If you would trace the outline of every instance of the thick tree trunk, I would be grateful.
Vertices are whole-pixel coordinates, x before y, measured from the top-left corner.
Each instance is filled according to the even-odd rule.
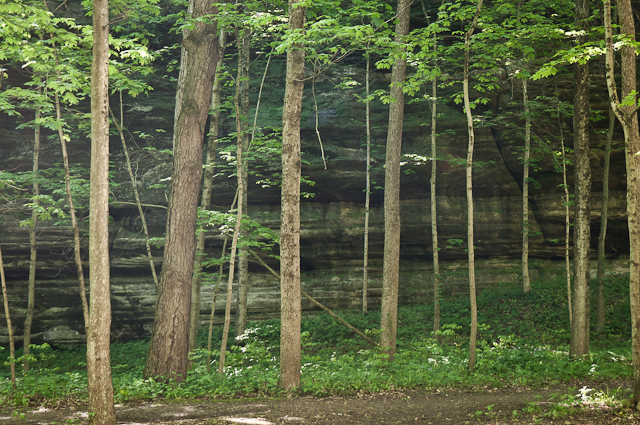
[[[237,119],[238,144],[241,144],[243,153],[248,151],[249,145],[248,118],[250,102],[249,101],[249,76],[251,33],[245,28],[240,51],[239,67],[241,68],[241,77],[238,83],[240,88],[239,99],[239,114],[245,119]],[[238,251],[239,256],[238,261],[238,291],[235,330],[236,336],[243,334],[246,329],[248,309],[247,303],[249,274],[248,269],[249,261],[247,247],[241,246]],[[239,184],[244,188],[240,202],[243,214],[247,214],[248,200],[248,161],[245,159],[242,165],[242,173],[238,176]],[[248,237],[247,230],[240,228],[242,239]]]
[[[400,220],[400,165],[404,110],[404,100],[403,85],[405,81],[406,69],[406,54],[403,49],[395,60],[392,69],[390,95],[392,100],[389,106],[389,120],[387,137],[385,169],[384,208],[385,229],[381,321],[380,328],[381,332],[380,341],[381,352],[389,355],[389,360],[393,360],[396,350],[397,318],[401,225]],[[409,30],[411,0],[398,0],[397,11],[398,22],[396,28],[395,42],[404,44],[404,38]]]
[[[608,217],[609,183],[610,158],[613,134],[615,123],[615,116],[611,108],[609,109],[610,120],[605,148],[603,171],[603,186],[601,212],[601,221],[598,242],[597,279],[597,329],[598,333],[603,333],[605,324],[605,310],[604,287],[605,251],[605,246]]]
[[[529,113],[529,109],[527,89],[527,79],[522,79],[523,89],[523,99],[525,119],[525,141],[523,180],[522,192],[523,194],[523,231],[522,235],[523,239],[522,250],[522,275],[523,289],[525,293],[531,290],[529,271],[529,208],[529,185],[528,187],[531,138],[530,136],[531,122]]]
[[[283,110],[282,175],[281,204],[280,254],[281,280],[281,324],[280,385],[287,391],[300,386],[301,338],[300,322],[301,318],[300,269],[300,189],[301,167],[300,144],[300,124],[304,79],[304,68],[305,54],[303,45],[294,44],[287,53],[285,96]],[[289,24],[292,31],[304,32],[306,8],[299,5],[299,0],[289,0]]]
[[[582,356],[589,353],[589,318],[590,314],[589,301],[590,266],[590,208],[591,174],[589,158],[590,153],[589,144],[589,75],[588,64],[582,64],[576,63],[574,67],[574,82],[575,88],[573,125],[574,143],[575,188],[574,237],[574,278],[573,301],[573,317],[571,325],[571,333],[570,354],[574,356]],[[589,5],[588,0],[578,0],[576,4],[576,24],[585,29],[589,14]],[[579,37],[578,43],[582,44],[587,40],[583,37]]]
[[[630,246],[630,274],[631,344],[634,369],[635,388],[633,399],[633,403],[636,409],[640,409],[640,225],[639,221],[640,207],[640,142],[640,131],[635,103],[631,106],[620,106],[620,98],[625,99],[629,94],[636,90],[636,78],[635,31],[632,6],[630,0],[618,0],[618,11],[622,34],[631,42],[622,47],[621,54],[622,87],[621,96],[618,97],[614,75],[614,65],[612,35],[611,10],[610,1],[604,0],[604,18],[605,28],[607,84],[612,109],[623,127],[625,139],[625,149],[627,180],[627,210]]]
[[[475,368],[476,356],[477,322],[477,312],[476,293],[475,270],[474,235],[474,220],[472,171],[475,134],[474,136],[473,117],[471,111],[469,89],[470,40],[476,26],[482,6],[483,0],[479,0],[472,24],[470,28],[465,35],[464,71],[463,90],[464,103],[468,127],[468,147],[466,167],[466,186],[468,217],[467,239],[468,249],[468,267],[470,296],[471,318],[470,343],[468,369],[471,373]]]
[[[200,210],[208,210],[211,202],[212,190],[220,122],[222,65],[226,49],[226,32],[222,28],[218,39],[220,60],[218,63],[214,83],[212,88],[211,107],[210,127],[208,137],[207,151],[204,172],[202,194],[200,205]],[[200,316],[202,269],[205,247],[205,230],[201,229],[197,234],[196,251],[192,281],[192,293],[190,315],[189,338],[189,350],[192,351],[197,348],[197,338]]]
[[[27,312],[24,325],[23,342],[23,369],[26,373],[29,369],[29,359],[30,351],[31,331],[35,307],[34,298],[35,300],[35,280],[37,261],[37,243],[36,232],[38,217],[37,212],[33,209],[29,227],[30,255],[27,306]],[[41,109],[37,106],[35,115],[36,127],[34,137],[33,164],[32,170],[34,179],[32,185],[34,198],[33,202],[38,205],[39,188],[38,177],[41,127],[37,122],[40,118],[41,114]],[[41,94],[41,89],[38,89],[38,93]]]
[[[176,100],[176,119],[174,125],[174,163],[170,198],[165,235],[165,249],[152,335],[144,373],[145,378],[160,376],[180,382],[186,378],[189,347],[189,330],[192,280],[196,246],[196,220],[202,173],[202,152],[206,123],[211,97],[212,87],[218,60],[218,48],[216,26],[203,20],[196,23],[193,28],[184,30],[181,69]],[[189,0],[189,15],[193,18],[215,15],[216,9],[212,3],[202,0]]]
[[[109,13],[107,0],[93,0],[93,58],[91,76],[91,158],[90,203],[89,257],[90,275],[90,308],[89,327],[87,337],[87,369],[90,418],[92,425],[116,425],[111,370],[110,345],[111,317],[109,243],[109,230],[108,226],[109,212],[109,119],[108,74],[109,46],[108,42],[109,28]]]
[[[10,354],[10,361],[11,363],[10,368],[12,387],[13,391],[16,391],[16,372],[15,343],[8,301],[7,288],[1,249],[0,247],[0,282],[2,289],[4,310],[9,338]]]

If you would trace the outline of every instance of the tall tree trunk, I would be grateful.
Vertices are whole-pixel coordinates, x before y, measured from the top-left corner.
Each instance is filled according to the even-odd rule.
[[[223,375],[224,371],[227,342],[230,325],[234,275],[238,242],[241,230],[242,222],[243,207],[246,203],[246,198],[244,182],[244,160],[243,155],[245,151],[246,126],[243,126],[241,112],[241,101],[243,81],[245,74],[245,67],[246,55],[250,52],[242,45],[247,39],[247,36],[240,38],[236,27],[236,39],[238,43],[239,57],[237,70],[236,87],[234,103],[236,118],[237,150],[236,162],[237,166],[236,170],[238,186],[236,195],[238,200],[238,206],[234,231],[232,239],[227,290],[227,297],[225,309],[225,315],[220,353],[220,359],[218,371],[218,375]]]
[[[193,28],[184,29],[181,68],[176,99],[176,119],[174,125],[174,159],[171,190],[165,235],[165,249],[152,335],[144,373],[145,378],[160,376],[180,382],[186,378],[188,364],[191,293],[196,247],[196,220],[202,173],[202,156],[205,128],[211,97],[212,87],[218,60],[217,26],[204,19],[194,24]],[[189,0],[189,17],[196,18],[214,15],[217,10],[213,4],[204,0]]]
[[[287,52],[286,81],[283,113],[281,215],[280,244],[281,290],[281,338],[280,361],[280,385],[287,391],[300,386],[301,338],[300,249],[300,187],[301,169],[300,124],[304,79],[304,70],[305,54],[303,45],[296,43]],[[289,0],[289,26],[292,31],[304,32],[306,9],[298,0]]]
[[[4,310],[9,338],[10,352],[10,360],[11,364],[10,366],[12,387],[13,391],[16,391],[16,381],[15,348],[15,343],[9,307],[7,289],[1,247],[0,250],[0,281],[2,288],[4,306]]]
[[[468,369],[471,373],[475,368],[476,356],[477,316],[475,269],[474,238],[474,221],[472,171],[474,144],[474,135],[473,118],[471,110],[469,91],[469,71],[470,39],[475,29],[482,6],[483,0],[479,0],[475,14],[470,29],[466,32],[465,37],[464,71],[463,90],[464,103],[468,127],[468,147],[466,167],[466,186],[468,217],[468,226],[467,230],[468,236],[468,266],[470,295],[471,317],[470,345],[469,354]]]
[[[211,107],[212,112],[208,137],[207,151],[204,172],[202,195],[200,203],[201,210],[208,210],[210,206],[211,200],[214,173],[220,122],[222,66],[226,49],[226,33],[222,27],[218,39],[220,60],[218,63],[214,83],[212,88]],[[189,351],[197,349],[197,338],[200,316],[202,269],[205,247],[205,230],[201,229],[197,234],[196,252],[193,277],[192,278],[192,293],[190,315],[189,338]]]
[[[433,278],[434,307],[433,332],[440,331],[440,278],[439,255],[437,217],[437,200],[436,196],[437,178],[437,162],[436,158],[437,154],[437,135],[436,131],[437,125],[437,75],[440,70],[435,60],[436,74],[432,81],[432,91],[431,98],[429,102],[431,107],[431,165],[432,163],[430,182],[430,205],[431,223],[432,245],[432,257],[434,273]],[[435,59],[437,56],[437,32],[433,31],[433,53]],[[425,6],[424,1],[421,0],[422,9],[428,24],[432,24]]]
[[[381,320],[380,328],[381,332],[380,341],[381,351],[389,356],[389,360],[393,360],[396,350],[397,319],[401,225],[400,220],[400,165],[404,110],[404,97],[403,88],[406,72],[406,52],[403,47],[394,61],[391,79],[390,95],[392,100],[389,106],[389,120],[387,136],[385,168],[384,209],[385,228]],[[404,43],[404,39],[409,30],[411,0],[399,0],[397,6],[397,21],[395,39],[396,43]]]
[[[366,97],[365,102],[365,106],[366,146],[366,176],[365,199],[365,212],[364,235],[363,279],[362,314],[367,314],[368,306],[368,268],[369,246],[369,230],[371,182],[371,139],[370,116],[370,101],[369,97],[370,93],[370,58],[368,52],[367,56],[365,82]]]
[[[610,119],[605,149],[603,172],[603,186],[601,212],[601,221],[598,242],[597,279],[597,333],[604,333],[605,319],[604,277],[605,263],[605,245],[607,228],[608,214],[609,186],[610,162],[610,157],[614,127],[615,127],[615,116],[610,107],[609,114]]]
[[[134,194],[142,225],[145,236],[145,245],[148,258],[153,279],[157,291],[159,283],[149,240],[149,233],[145,214],[139,195],[136,176],[134,175],[124,133],[123,127],[124,117],[122,94],[122,90],[119,91],[120,99],[120,118],[119,123],[110,107],[109,110],[113,121],[119,134],[125,156],[128,173],[131,181]]]
[[[90,418],[92,425],[116,425],[110,357],[111,308],[110,291],[109,230],[108,226],[109,210],[109,106],[108,88],[109,32],[109,13],[107,0],[93,0],[93,56],[91,76],[91,162],[90,195],[89,262],[90,272],[90,308],[89,327],[87,337],[87,369]]]
[[[37,243],[36,232],[38,217],[37,211],[34,209],[31,216],[31,222],[29,226],[30,255],[28,289],[27,312],[24,325],[23,350],[23,372],[29,371],[29,362],[31,335],[31,331],[33,320],[35,306],[34,302],[35,296],[35,280],[37,261]],[[33,201],[37,206],[38,202],[39,191],[38,173],[39,165],[40,139],[41,128],[38,122],[41,115],[41,109],[38,105],[36,109],[35,118],[36,125],[34,137],[33,164],[32,170],[33,174]],[[41,94],[40,87],[37,94]]]
[[[622,123],[625,139],[625,151],[627,178],[627,210],[630,246],[630,274],[629,278],[630,288],[631,323],[631,343],[634,371],[635,387],[633,401],[636,409],[640,409],[640,225],[639,221],[640,207],[640,140],[640,132],[638,121],[636,102],[631,106],[620,106],[620,99],[624,99],[636,90],[636,76],[635,33],[633,11],[630,0],[618,0],[618,12],[621,28],[620,32],[630,43],[624,45],[621,49],[622,88],[620,98],[618,97],[614,75],[614,65],[610,0],[604,0],[604,13],[606,48],[606,61],[607,83],[611,106],[617,118]]]
[[[525,119],[525,141],[523,180],[523,228],[522,235],[523,239],[522,252],[522,275],[523,289],[525,293],[531,290],[529,271],[529,218],[529,169],[531,138],[531,121],[529,111],[529,107],[527,89],[527,78],[522,80],[523,88],[523,99]]]
[[[567,287],[567,297],[569,317],[570,329],[573,319],[572,299],[571,280],[570,251],[570,231],[571,227],[570,218],[570,198],[567,180],[566,151],[564,143],[563,133],[561,131],[562,168],[563,176],[564,199],[565,213],[565,272]]]
[[[571,334],[570,353],[574,356],[582,356],[589,353],[589,318],[590,314],[589,301],[590,266],[590,208],[591,174],[589,158],[590,153],[589,144],[589,87],[590,81],[588,63],[583,64],[575,63],[574,68],[574,81],[575,89],[573,126],[574,140],[575,191],[574,234],[574,279],[573,302],[573,317],[571,327]],[[586,31],[589,14],[589,0],[580,0],[576,2],[575,16],[576,24]],[[586,36],[578,36],[578,44],[586,43]]]
[[[248,151],[249,147],[248,117],[249,113],[249,77],[251,32],[245,27],[243,36],[241,40],[239,64],[238,65],[241,69],[241,77],[238,82],[240,90],[239,95],[239,103],[237,121],[238,144],[241,144],[243,153]],[[246,329],[248,309],[247,303],[249,274],[248,269],[249,261],[248,252],[246,246],[241,246],[238,250],[238,291],[235,330],[236,336],[243,334]],[[238,176],[239,184],[243,186],[242,196],[240,202],[243,214],[247,214],[248,202],[248,162],[245,158],[241,168],[242,173]],[[243,239],[248,236],[247,231],[241,227],[240,232]]]

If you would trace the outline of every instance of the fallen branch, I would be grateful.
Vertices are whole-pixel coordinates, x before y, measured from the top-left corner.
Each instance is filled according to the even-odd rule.
[[[316,300],[308,294],[303,290],[301,288],[301,294],[304,296],[317,306],[324,310],[332,317],[355,333],[366,341],[366,342],[375,347],[379,346],[377,343],[360,331],[341,318],[331,310]],[[262,260],[252,249],[248,251],[256,258],[258,262],[273,274],[276,278],[280,279],[280,275],[273,269]]]

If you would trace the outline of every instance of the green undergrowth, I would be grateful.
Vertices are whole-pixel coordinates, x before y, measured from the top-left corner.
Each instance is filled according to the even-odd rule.
[[[467,373],[469,318],[469,300],[460,298],[441,299],[443,329],[436,336],[432,331],[433,308],[431,304],[401,307],[399,311],[398,347],[394,362],[325,314],[302,320],[302,393],[318,396],[377,392],[398,389],[427,389],[453,387],[475,388],[519,386],[538,386],[587,380],[593,382],[632,378],[628,290],[628,279],[622,276],[611,276],[606,281],[607,327],[603,336],[591,332],[591,354],[579,360],[568,356],[569,332],[565,282],[533,282],[531,294],[523,294],[520,288],[504,285],[485,290],[478,296],[479,324],[476,367],[474,373]],[[262,395],[276,396],[282,393],[278,387],[280,323],[276,320],[250,323],[245,334],[229,343],[224,375],[217,375],[221,330],[214,331],[214,349],[209,374],[206,365],[207,353],[204,348],[192,353],[193,366],[182,383],[156,381],[142,376],[149,341],[141,341],[113,344],[111,349],[115,402],[163,398],[226,398]],[[84,402],[86,394],[85,348],[57,349],[45,345],[32,347],[31,371],[19,374],[17,391],[11,390],[8,362],[0,368],[0,406]],[[355,311],[341,311],[340,316],[376,340],[379,333],[380,312],[375,310],[364,316]],[[199,346],[206,346],[204,331],[199,337]]]

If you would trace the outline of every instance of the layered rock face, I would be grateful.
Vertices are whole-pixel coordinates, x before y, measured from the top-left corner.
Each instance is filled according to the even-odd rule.
[[[317,78],[315,88],[319,132],[327,166],[325,170],[317,135],[313,93],[306,89],[303,113],[303,176],[315,185],[303,184],[302,190],[313,195],[302,199],[301,261],[304,290],[331,308],[358,308],[361,302],[365,187],[365,147],[364,106],[355,95],[363,96],[363,88],[340,89],[335,86],[346,78],[364,84],[363,65],[355,59]],[[401,302],[426,302],[432,299],[431,223],[429,178],[434,162],[438,170],[437,201],[444,295],[466,293],[466,204],[464,164],[467,148],[466,120],[461,106],[448,99],[451,93],[443,92],[438,109],[438,161],[408,159],[402,179]],[[474,182],[477,276],[479,288],[503,282],[519,285],[522,223],[522,107],[514,101],[522,97],[517,81],[508,80],[504,71],[503,91],[491,97],[489,104],[473,111],[477,118]],[[155,289],[149,268],[140,221],[119,138],[113,137],[111,146],[114,184],[110,227],[112,278],[113,338],[117,341],[149,337],[154,315]],[[557,171],[557,154],[561,137],[570,146],[570,132],[560,124],[570,125],[570,118],[557,118],[552,110],[533,123],[535,167],[530,199],[532,234],[529,241],[533,278],[551,278],[561,270],[564,253],[564,215],[562,177]],[[33,342],[74,343],[82,340],[83,323],[73,256],[73,238],[68,223],[39,222],[38,227],[38,261]],[[172,156],[161,151],[170,148],[175,87],[158,87],[149,97],[124,100],[125,122],[131,136],[129,146],[152,237],[163,236]],[[21,201],[5,205],[0,232],[15,332],[19,337],[26,312],[29,247],[28,230],[18,224],[29,213]],[[384,152],[388,108],[376,100],[372,110],[373,182],[370,232],[370,303],[375,306],[380,297],[384,230],[383,210]],[[622,134],[615,133],[618,146],[612,155],[607,256],[622,259],[629,253],[626,219],[624,156],[621,150]],[[279,187],[263,187],[265,178],[277,180],[280,164],[277,159],[257,160],[249,165],[258,174],[251,177],[248,214],[258,222],[277,231],[279,227]],[[1,115],[0,170],[30,171],[33,133],[15,128],[21,121]],[[279,315],[279,282],[256,262],[250,261],[249,318],[273,317]],[[403,148],[405,153],[430,157],[431,110],[426,102],[407,104]],[[281,126],[284,71],[282,62],[269,68],[257,121],[260,128]],[[592,244],[595,249],[598,234],[603,151],[598,149],[605,137],[594,131],[592,135]],[[212,203],[216,209],[227,210],[233,200],[236,183],[227,166],[216,176]],[[89,167],[90,142],[79,133],[68,144],[72,163]],[[44,140],[40,168],[49,168],[61,162],[59,142]],[[207,255],[219,256],[224,238],[215,229],[207,231]],[[202,320],[207,320],[212,307],[213,285],[203,287]],[[374,89],[388,87],[389,75],[377,71],[371,76]],[[277,251],[261,254],[268,264],[278,270]],[[261,78],[257,63],[251,92],[256,99]],[[222,289],[215,307],[220,322],[225,296]],[[223,133],[235,131],[232,117],[224,120]],[[82,254],[88,274],[87,237],[83,238]],[[544,95],[552,86],[534,85],[534,94]],[[0,319],[0,343],[7,339],[6,324]],[[561,98],[571,99],[571,85],[559,90]],[[163,252],[154,248],[156,266],[159,273]],[[312,315],[315,307],[303,299],[303,308]],[[593,108],[607,110],[604,101]],[[80,222],[88,232],[87,216]]]

